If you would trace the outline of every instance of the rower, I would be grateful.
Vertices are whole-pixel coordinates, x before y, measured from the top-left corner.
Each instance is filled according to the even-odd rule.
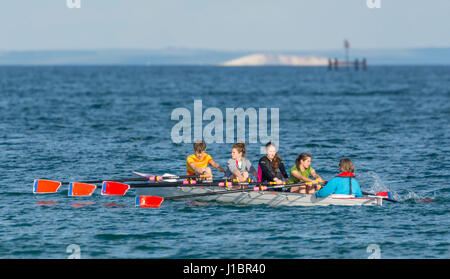
[[[215,168],[219,171],[225,173],[225,171],[219,164],[214,161],[210,155],[206,153],[206,143],[203,141],[199,142],[194,142],[193,146],[195,154],[188,156],[186,162],[187,171],[187,175],[205,175],[206,180],[212,179],[212,173],[211,168],[207,166],[210,165]]]
[[[355,178],[354,171],[354,166],[350,158],[344,158],[340,160],[339,166],[340,174],[333,178],[322,188],[314,195],[317,197],[326,197],[331,194],[335,194],[352,195],[356,197],[362,197],[362,192],[360,186],[358,182]]]
[[[252,165],[249,159],[245,156],[246,152],[246,147],[245,143],[240,142],[233,145],[231,154],[232,158],[228,160],[228,166],[227,170],[225,174],[225,179],[235,180],[235,179],[239,182],[249,182],[249,175],[250,173],[256,178],[258,174],[254,167]],[[240,186],[237,187],[241,188]]]
[[[309,185],[299,186],[290,188],[291,193],[292,192],[304,193],[310,194],[314,194],[315,190],[313,184],[317,184],[323,180],[316,172],[311,166],[312,155],[306,153],[302,153],[295,159],[295,165],[290,170],[290,178],[288,183],[291,184],[303,182],[309,182]]]
[[[278,154],[276,146],[272,142],[268,142],[265,147],[266,155],[260,158],[258,168],[258,182],[262,182],[264,183],[271,182],[275,182],[278,184],[282,184],[288,179],[288,175],[285,169],[285,167],[281,158]]]

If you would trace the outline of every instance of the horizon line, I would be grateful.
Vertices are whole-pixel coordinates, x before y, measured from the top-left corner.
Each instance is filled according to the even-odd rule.
[[[319,49],[313,50],[315,49],[284,49],[286,50],[278,49],[265,50],[249,49],[218,49],[199,47],[198,48],[192,47],[177,47],[167,46],[169,47],[151,48],[125,47],[109,48],[63,48],[33,49],[0,49],[0,52],[31,52],[40,51],[44,52],[51,51],[117,51],[150,51],[173,50],[207,51],[226,52],[299,52],[316,51],[320,52],[325,51],[332,51],[341,50],[345,47],[337,48]],[[351,50],[407,50],[430,49],[450,49],[450,46],[423,46],[419,47],[354,47],[350,47]]]
[[[120,64],[116,63],[106,64],[86,64],[62,63],[60,64],[0,64],[0,67],[100,67],[111,66],[116,67],[120,66],[131,67],[210,67],[233,68],[249,68],[272,67],[281,67],[304,68],[328,68],[328,65],[280,65],[237,65],[229,66],[218,64],[206,64],[208,63],[200,64]],[[378,64],[370,64],[370,67],[392,67],[390,66],[398,67],[409,66],[407,67],[422,66],[434,66],[438,67],[445,66],[450,66],[450,63],[444,63],[440,64],[432,63],[429,64],[425,63],[402,63],[389,64],[383,63]],[[348,67],[342,66],[339,68],[345,69]],[[348,66],[351,68],[353,66]]]

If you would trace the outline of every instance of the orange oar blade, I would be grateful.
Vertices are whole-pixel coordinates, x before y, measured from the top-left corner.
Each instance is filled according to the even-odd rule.
[[[35,180],[34,181],[33,192],[34,194],[45,193],[56,193],[61,185],[61,182],[48,180],[37,179]]]
[[[102,185],[101,195],[125,195],[128,190],[130,189],[130,185],[122,183],[109,181],[104,181]]]
[[[71,182],[69,185],[68,197],[69,196],[91,196],[97,187],[96,185],[83,183],[75,182]]]
[[[161,197],[151,196],[136,196],[136,207],[151,208],[159,208],[161,204],[164,200],[165,199]]]

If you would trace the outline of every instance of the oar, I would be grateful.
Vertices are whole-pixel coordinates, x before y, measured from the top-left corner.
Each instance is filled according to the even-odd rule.
[[[136,206],[143,207],[150,207],[155,208],[160,207],[161,203],[165,200],[170,200],[191,198],[198,197],[218,195],[229,194],[233,193],[246,192],[259,191],[263,191],[281,188],[287,187],[288,188],[292,187],[297,186],[305,185],[305,183],[298,183],[294,184],[278,184],[274,186],[264,186],[241,189],[221,191],[212,192],[206,193],[192,194],[176,196],[166,197],[166,198],[154,196],[136,196]]]
[[[132,178],[112,179],[95,180],[87,181],[81,181],[78,183],[103,183],[103,181],[121,182],[136,181],[160,181],[176,179],[184,179],[189,178],[194,179],[198,178],[205,177],[205,175],[182,176],[177,176],[173,175],[175,176],[153,176],[137,178]],[[63,185],[71,183],[72,182],[61,182]]]
[[[103,182],[101,187],[93,184],[82,182],[69,182],[68,193],[69,196],[90,196],[94,192],[96,188],[102,188],[102,195],[124,195],[130,187],[128,184],[112,181],[98,181]],[[62,182],[49,180],[35,179],[33,186],[33,194],[41,194],[56,193],[62,184]]]
[[[36,179],[34,180],[33,189],[33,193],[37,194],[48,193],[53,193],[57,192],[60,186],[69,184],[69,189],[71,183],[84,184],[89,184],[102,183],[105,181],[119,182],[134,181],[148,181],[148,179],[146,178],[122,178],[124,179],[100,180],[94,180],[75,182],[63,182],[48,180],[40,179]]]
[[[173,175],[167,176],[155,176],[149,175],[149,176],[137,178],[135,177],[131,178],[109,179],[96,180],[80,181],[77,182],[81,183],[101,183],[104,181],[124,182],[131,181],[162,181],[168,179],[173,179],[198,178],[205,177],[205,175],[180,176]],[[39,182],[38,183],[42,182],[42,184],[47,183],[45,182],[50,181],[52,180],[35,179]],[[71,183],[72,182],[60,182],[63,186],[64,185]],[[51,181],[53,182],[57,182],[59,181]]]
[[[162,181],[170,179],[183,179],[187,178],[196,179],[201,178],[206,176],[204,175],[181,176],[173,175],[166,175],[160,176],[146,175],[139,173],[134,173],[143,177],[137,178],[129,178],[113,179],[93,180],[74,182],[63,182],[50,180],[40,179],[35,179],[33,185],[33,193],[38,194],[49,193],[53,193],[57,192],[61,185],[69,184],[69,189],[71,183],[77,183],[77,187],[92,188],[92,186],[80,185],[83,184],[88,184],[103,183],[104,181],[117,182],[140,181]],[[71,195],[70,190],[68,195]],[[85,190],[81,191],[85,193]],[[193,184],[194,182],[190,182]]]
[[[186,186],[186,184],[182,182],[173,182],[153,183],[131,184],[126,184],[117,182],[105,181],[100,188],[102,188],[101,193],[103,195],[125,195],[127,191],[131,188],[147,188],[170,187],[179,187]],[[226,183],[220,183],[214,182],[208,183],[204,182],[206,183],[188,184],[191,187],[221,187],[244,186],[250,186],[248,185],[259,186],[264,184],[260,182],[230,183],[232,182]],[[77,185],[81,187],[87,187],[84,185]],[[271,182],[273,183],[268,184],[275,184],[275,182]],[[268,185],[265,182],[264,185]]]
[[[234,184],[230,182],[213,181],[209,182],[198,182],[195,180],[190,180],[175,182],[162,182],[134,184],[126,184],[116,180],[112,180],[108,181],[94,181],[99,183],[102,182],[101,187],[90,183],[82,182],[70,182],[68,189],[68,196],[88,196],[92,195],[96,188],[101,188],[101,195],[125,195],[127,191],[131,188],[170,187],[179,187],[187,184],[192,186],[195,185],[207,187],[210,186],[225,186],[258,184],[258,182],[245,182]],[[34,180],[33,193],[37,194],[56,193],[60,187],[62,183],[57,181],[45,180]]]

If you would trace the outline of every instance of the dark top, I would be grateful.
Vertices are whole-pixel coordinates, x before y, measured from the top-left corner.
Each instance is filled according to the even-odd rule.
[[[266,157],[268,156],[264,156],[259,160],[258,169],[258,181],[261,182],[272,182],[275,177],[282,178],[286,180],[288,179],[288,175],[285,169],[283,162],[280,163],[278,167],[281,173],[275,173],[272,166],[272,162]]]

